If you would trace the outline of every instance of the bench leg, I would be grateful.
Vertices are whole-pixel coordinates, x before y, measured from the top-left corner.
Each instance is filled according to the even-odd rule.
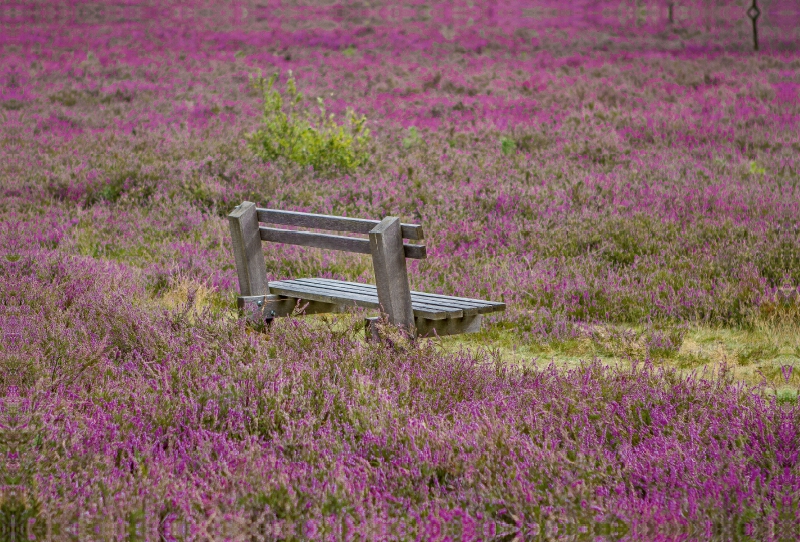
[[[416,330],[402,239],[400,219],[396,217],[387,217],[369,232],[370,246],[376,280],[377,293],[381,308],[388,316],[390,323],[402,327],[412,337],[416,337]]]
[[[228,216],[234,254],[241,296],[252,296],[265,295],[269,293],[265,262],[260,234],[256,208],[254,203],[246,201],[234,209]]]

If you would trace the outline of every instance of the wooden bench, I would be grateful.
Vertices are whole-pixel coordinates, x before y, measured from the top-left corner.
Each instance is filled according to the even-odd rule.
[[[387,316],[389,322],[402,328],[412,336],[448,335],[479,331],[483,314],[505,310],[504,303],[410,291],[405,258],[425,259],[427,255],[425,244],[404,244],[403,240],[420,241],[424,239],[421,225],[402,224],[398,217],[387,217],[379,221],[259,208],[254,203],[245,201],[228,215],[240,288],[237,307],[252,319],[270,323],[273,318],[291,315],[301,306],[305,314],[336,312],[350,306],[379,309]],[[262,241],[322,248],[371,255],[376,279],[376,285],[317,278],[306,278],[268,282],[262,245]],[[369,235],[368,239],[262,226],[262,223]],[[379,318],[367,318],[368,338],[375,331],[373,325]]]

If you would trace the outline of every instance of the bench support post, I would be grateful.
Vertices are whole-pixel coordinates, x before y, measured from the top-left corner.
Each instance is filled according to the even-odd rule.
[[[263,252],[256,207],[254,203],[245,201],[231,212],[228,216],[234,254],[240,289],[240,295],[247,296],[267,295],[269,292],[265,261]]]
[[[412,337],[416,336],[415,320],[412,307],[411,296],[405,260],[400,219],[396,217],[387,217],[369,232],[370,246],[376,280],[377,293],[381,308],[388,316],[390,322],[403,328]]]

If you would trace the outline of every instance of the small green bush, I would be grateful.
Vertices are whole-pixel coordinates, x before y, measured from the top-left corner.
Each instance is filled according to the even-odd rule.
[[[502,152],[506,155],[510,155],[515,153],[517,148],[516,142],[512,139],[507,137],[501,137],[500,142],[500,147]]]
[[[370,132],[365,126],[366,120],[365,116],[357,117],[351,109],[347,109],[343,125],[336,122],[333,114],[326,115],[323,99],[318,98],[319,112],[315,114],[300,107],[304,96],[297,90],[295,81],[290,72],[284,94],[273,88],[278,76],[274,75],[267,80],[260,76],[253,79],[254,87],[263,92],[264,100],[263,128],[247,136],[249,146],[262,160],[271,161],[283,158],[304,166],[310,165],[317,171],[332,171],[351,172],[368,160],[367,147]]]
[[[423,143],[423,140],[418,131],[416,127],[413,126],[408,129],[408,135],[402,141],[404,149],[408,149],[419,145]]]

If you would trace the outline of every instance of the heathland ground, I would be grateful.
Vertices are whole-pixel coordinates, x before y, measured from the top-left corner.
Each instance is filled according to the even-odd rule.
[[[283,6],[278,4],[166,8],[141,4],[112,8],[28,6],[3,37],[0,70],[0,320],[3,330],[0,518],[35,535],[98,532],[114,536],[198,538],[261,536],[312,538],[464,538],[565,533],[636,539],[659,532],[777,539],[797,530],[800,493],[798,454],[800,323],[799,57],[791,42],[766,25],[762,51],[753,53],[737,19],[696,25],[691,12],[678,10],[670,24],[655,4],[626,11],[615,5],[591,18],[548,9],[461,2],[444,6]],[[364,343],[361,314],[279,320],[267,335],[244,325],[234,312],[237,283],[225,215],[244,199],[275,208],[372,218],[394,215],[425,226],[429,258],[408,263],[413,289],[505,301],[508,307],[475,335],[411,342]],[[298,108],[344,119],[348,107],[366,118],[365,162],[349,171],[308,167],[284,158],[266,161],[248,146],[247,136],[262,127],[263,93],[252,84],[259,75],[280,74],[275,88],[284,93],[290,72],[305,98]],[[264,248],[270,279],[315,276],[373,282],[369,257],[273,244]]]

